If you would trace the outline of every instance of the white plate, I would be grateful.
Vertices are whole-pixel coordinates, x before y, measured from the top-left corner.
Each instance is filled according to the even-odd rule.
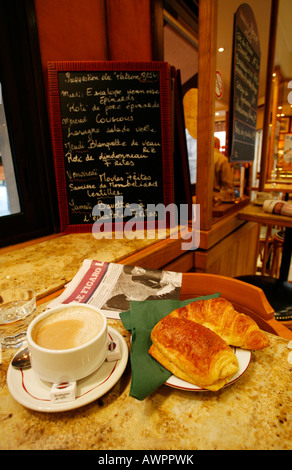
[[[238,348],[233,348],[235,354],[238,360],[239,366],[239,371],[232,377],[228,383],[226,383],[224,387],[228,386],[232,384],[240,378],[247,369],[250,363],[251,355],[251,351]],[[194,391],[209,391],[207,390],[195,385],[181,379],[173,375],[164,383],[171,387],[183,390]]]
[[[24,370],[17,370],[10,364],[8,369],[7,378],[8,388],[14,399],[24,406],[30,409],[43,412],[57,412],[75,409],[87,404],[99,398],[112,388],[116,383],[124,372],[128,359],[128,348],[124,339],[117,331],[108,326],[108,333],[112,341],[119,342],[122,354],[121,360],[110,362],[105,361],[103,365],[95,372],[89,376],[77,382],[77,392],[75,401],[59,403],[54,403],[50,401],[50,392],[52,384],[43,381],[34,373],[32,369]]]

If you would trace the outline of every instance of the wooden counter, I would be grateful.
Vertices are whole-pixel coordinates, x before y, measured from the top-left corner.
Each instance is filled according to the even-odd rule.
[[[258,230],[257,224],[250,222],[244,222],[237,217],[238,211],[214,221],[210,230],[200,232],[200,248],[194,252],[194,266],[196,272],[201,272],[218,274],[233,277],[242,275],[255,273],[256,268]]]
[[[274,214],[267,212],[263,210],[262,206],[258,206],[254,204],[249,204],[248,206],[238,212],[238,218],[242,220],[246,220],[264,224],[278,225],[282,227],[292,227],[292,217],[281,215]]]
[[[187,271],[193,267],[193,254],[181,249],[182,242],[180,229],[175,229],[174,234],[178,233],[177,237],[169,238],[170,231],[161,231],[155,232],[155,237],[151,239],[143,238],[136,238],[132,240],[125,238],[120,239],[116,238],[108,239],[96,239],[89,233],[64,235],[60,234],[10,247],[0,249],[0,289],[13,285],[29,286],[36,290],[38,300],[60,289],[73,278],[85,259],[91,259],[108,262],[121,262],[155,269],[159,269],[179,258],[179,271]],[[187,264],[182,262],[186,257],[188,261]]]
[[[265,212],[261,206],[257,206],[253,204],[250,204],[238,213],[238,219],[255,222],[260,226],[260,224],[272,225],[276,225],[281,227],[285,227],[285,232],[283,248],[281,260],[281,265],[280,270],[279,279],[283,281],[287,281],[289,273],[292,256],[292,217]]]
[[[282,182],[276,181],[274,182],[273,182],[265,184],[264,189],[264,191],[271,192],[281,192],[287,194],[291,194],[292,192],[292,181],[284,183]]]

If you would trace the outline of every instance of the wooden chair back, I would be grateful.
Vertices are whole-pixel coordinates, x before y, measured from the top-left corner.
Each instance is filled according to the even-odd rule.
[[[239,280],[223,276],[203,273],[184,273],[182,279],[181,300],[192,298],[219,292],[223,298],[229,300],[237,311],[249,315],[256,321],[260,328],[266,331],[290,340],[292,339],[292,331],[278,321],[274,317],[274,311],[272,307],[269,303],[262,289]]]

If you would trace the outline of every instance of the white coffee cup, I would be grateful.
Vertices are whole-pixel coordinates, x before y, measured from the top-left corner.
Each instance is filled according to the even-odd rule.
[[[81,379],[89,375],[99,368],[106,359],[108,346],[107,321],[105,316],[95,307],[74,302],[69,304],[57,306],[44,312],[36,317],[30,324],[27,331],[27,341],[31,356],[31,365],[33,370],[42,380],[53,383],[68,382],[73,382]],[[55,346],[61,347],[57,340],[53,339],[55,331],[58,338],[58,331],[62,331],[64,342],[66,342],[66,348],[60,349],[55,349]],[[77,332],[76,324],[81,321],[85,325],[85,329]],[[50,345],[48,346],[41,342],[41,339],[49,341]],[[75,337],[76,344],[71,344]],[[75,322],[73,325],[72,318]],[[50,341],[53,341],[53,346]]]

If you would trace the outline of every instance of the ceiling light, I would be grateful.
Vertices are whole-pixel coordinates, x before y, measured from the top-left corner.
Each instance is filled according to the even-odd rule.
[[[218,50],[218,52],[223,52],[224,50],[223,46],[222,48],[221,46]]]

